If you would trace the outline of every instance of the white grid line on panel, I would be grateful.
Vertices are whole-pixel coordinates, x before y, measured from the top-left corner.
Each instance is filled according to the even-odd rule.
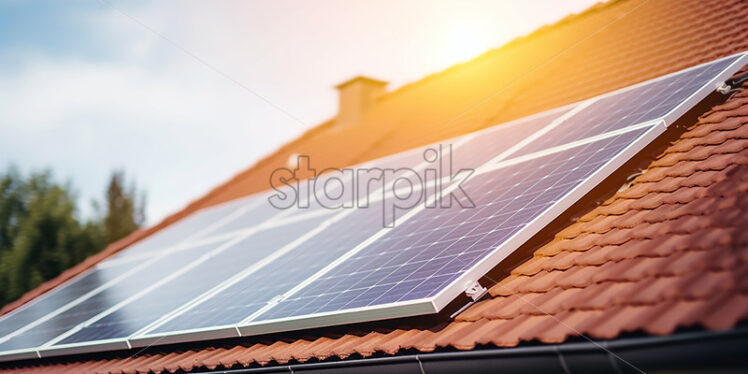
[[[590,137],[562,145],[546,149],[546,150],[531,153],[492,164],[488,163],[484,165],[476,171],[476,176],[488,172],[496,170],[520,163],[562,151],[620,135],[629,132],[663,123],[663,119],[658,119],[650,121]]]

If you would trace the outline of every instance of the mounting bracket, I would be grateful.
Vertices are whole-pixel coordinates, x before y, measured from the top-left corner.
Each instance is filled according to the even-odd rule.
[[[481,286],[478,281],[471,281],[465,290],[465,294],[469,297],[474,301],[476,301],[483,297],[488,291],[485,287]]]
[[[468,303],[464,305],[451,315],[450,318],[454,319],[456,316],[479,300],[488,293],[488,289],[480,285],[479,281],[469,281],[464,291],[467,296],[472,299]]]
[[[732,87],[728,84],[726,82],[722,82],[716,89],[716,91],[724,95],[725,95],[729,94],[732,89]]]

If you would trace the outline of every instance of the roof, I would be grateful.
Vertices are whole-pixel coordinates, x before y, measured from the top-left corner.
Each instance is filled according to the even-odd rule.
[[[605,201],[580,211],[580,217],[556,231],[551,241],[531,249],[490,288],[490,297],[475,304],[451,321],[414,326],[402,322],[345,330],[313,331],[299,335],[261,337],[214,344],[151,349],[135,358],[126,353],[20,363],[17,370],[38,369],[45,372],[150,372],[226,368],[447,350],[470,350],[480,347],[509,347],[532,343],[560,343],[584,334],[596,339],[612,339],[629,334],[667,335],[684,328],[729,330],[748,318],[748,245],[748,216],[742,213],[748,206],[748,91],[743,90],[689,122],[673,141],[657,149],[658,154],[642,160],[645,171],[620,191],[609,190]],[[462,64],[385,95],[359,124],[330,132],[330,122],[321,124],[154,227],[135,234],[24,297],[5,311],[29,300],[117,250],[199,209],[261,190],[271,169],[284,166],[291,153],[311,154],[317,167],[344,166],[438,140],[593,96],[680,69],[748,49],[748,2],[728,1],[718,4],[688,0],[627,1],[601,4]]]

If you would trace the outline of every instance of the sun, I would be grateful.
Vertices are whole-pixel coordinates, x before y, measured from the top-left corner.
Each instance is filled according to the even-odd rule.
[[[444,52],[447,58],[452,62],[463,62],[471,59],[477,56],[483,52],[488,48],[486,44],[487,34],[479,24],[470,22],[460,22],[448,29],[444,46]]]

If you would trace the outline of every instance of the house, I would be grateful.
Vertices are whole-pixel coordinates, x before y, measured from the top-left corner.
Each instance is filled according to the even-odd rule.
[[[725,372],[748,367],[746,356],[748,305],[748,119],[748,83],[726,96],[711,96],[587,196],[491,272],[490,294],[450,319],[437,318],[403,319],[231,339],[150,347],[140,352],[122,351],[4,362],[0,367],[9,372],[80,373],[237,371],[242,372],[489,372]],[[744,1],[626,0],[602,3],[464,63],[391,92],[384,92],[380,81],[363,79],[353,92],[350,84],[341,86],[341,116],[316,127],[155,226],[129,236],[2,309],[4,314],[30,301],[113,254],[201,209],[267,189],[268,176],[296,154],[309,154],[318,168],[347,166],[555,108],[748,49],[748,3]],[[369,98],[359,109],[347,106],[347,94]]]

